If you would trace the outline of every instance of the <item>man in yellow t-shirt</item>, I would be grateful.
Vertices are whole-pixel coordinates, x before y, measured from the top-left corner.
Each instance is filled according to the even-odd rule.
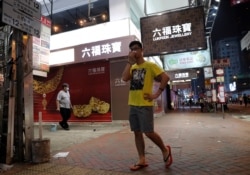
[[[169,145],[165,146],[162,139],[159,134],[154,131],[154,125],[153,100],[158,98],[164,90],[169,80],[169,78],[162,68],[161,68],[154,63],[144,60],[143,53],[143,48],[141,42],[137,41],[132,41],[129,45],[130,51],[128,56],[128,60],[123,72],[122,77],[123,81],[130,81],[129,99],[128,103],[130,107],[129,118],[130,127],[134,134],[135,138],[135,142],[139,158],[138,162],[131,166],[130,170],[135,171],[148,166],[146,162],[145,155],[145,144],[144,140],[143,135],[144,134],[151,140],[161,149],[166,168],[168,168],[172,163],[171,147]],[[155,80],[159,81],[160,83],[159,89],[153,94],[153,84]]]

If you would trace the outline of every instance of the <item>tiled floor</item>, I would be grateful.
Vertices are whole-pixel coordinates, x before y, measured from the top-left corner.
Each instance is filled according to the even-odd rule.
[[[44,174],[49,175],[66,174],[84,174],[88,175],[93,174],[113,175],[134,174],[142,174],[159,175],[163,174],[182,175],[201,175],[206,174],[213,175],[249,175],[250,169],[250,149],[249,145],[250,141],[250,121],[242,120],[240,116],[250,114],[247,109],[243,109],[239,107],[235,109],[229,106],[230,111],[225,113],[225,118],[220,112],[216,113],[200,113],[198,109],[184,109],[181,111],[174,111],[163,116],[155,118],[155,129],[162,137],[165,143],[171,145],[174,162],[170,169],[166,169],[163,162],[161,152],[149,139],[145,138],[147,162],[149,166],[137,172],[131,172],[128,167],[137,161],[137,154],[134,143],[133,133],[130,132],[127,122],[117,123],[115,127],[99,125],[87,127],[72,126],[70,131],[64,131],[59,129],[54,133],[45,132],[45,135],[50,134],[51,143],[53,147],[51,158],[49,163],[16,165],[10,170],[3,173],[6,174]],[[56,158],[52,157],[59,152],[69,152],[68,157]],[[66,145],[61,145],[60,149],[56,149],[56,145],[64,143]],[[80,136],[86,133],[86,139]],[[66,144],[67,138],[71,143]],[[233,117],[234,115],[239,117]]]

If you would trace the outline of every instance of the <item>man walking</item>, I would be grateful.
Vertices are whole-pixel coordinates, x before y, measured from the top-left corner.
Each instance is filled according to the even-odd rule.
[[[62,90],[60,90],[57,96],[56,103],[58,112],[59,110],[62,118],[62,121],[60,122],[59,123],[62,128],[66,130],[69,130],[69,126],[67,122],[69,119],[71,115],[71,110],[72,106],[70,98],[69,87],[70,86],[66,83],[63,83],[62,88]]]
[[[130,107],[129,117],[130,129],[134,132],[135,142],[139,158],[138,162],[137,162],[130,167],[131,170],[134,171],[141,169],[148,166],[146,162],[145,155],[145,144],[143,136],[143,133],[160,148],[162,152],[164,162],[167,169],[172,163],[171,146],[165,146],[162,139],[159,134],[154,131],[154,125],[153,100],[158,98],[164,90],[169,80],[169,78],[166,74],[163,69],[158,66],[154,63],[150,62],[144,60],[143,53],[143,49],[142,44],[138,41],[132,41],[129,45],[130,51],[128,56],[128,60],[123,72],[122,77],[123,81],[130,81],[129,99],[128,103]],[[159,89],[153,94],[153,84],[155,80],[159,81],[160,83]]]

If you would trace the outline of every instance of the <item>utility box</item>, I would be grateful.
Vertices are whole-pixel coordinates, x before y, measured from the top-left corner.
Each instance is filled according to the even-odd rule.
[[[36,140],[32,140],[32,162],[37,163],[41,163],[48,162],[50,159],[50,139],[34,139]]]

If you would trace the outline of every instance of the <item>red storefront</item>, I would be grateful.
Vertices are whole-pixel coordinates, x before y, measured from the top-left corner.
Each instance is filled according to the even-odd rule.
[[[72,111],[72,115],[69,121],[72,122],[110,122],[113,120],[126,120],[128,112],[127,98],[128,94],[129,84],[121,80],[121,75],[126,62],[129,50],[128,46],[131,41],[135,39],[135,36],[128,36],[119,38],[75,46],[67,49],[74,49],[74,60],[73,62],[62,65],[51,67],[47,77],[46,78],[42,77],[34,76],[34,120],[38,122],[38,113],[42,111],[42,118],[44,122],[57,122],[61,120],[61,117],[58,111],[56,111],[56,98],[57,94],[61,89],[61,85],[65,82],[69,84],[70,88],[71,101],[75,110]],[[158,101],[159,105],[157,105],[156,112],[162,111],[161,102]],[[66,49],[53,51],[50,53],[61,51]]]

